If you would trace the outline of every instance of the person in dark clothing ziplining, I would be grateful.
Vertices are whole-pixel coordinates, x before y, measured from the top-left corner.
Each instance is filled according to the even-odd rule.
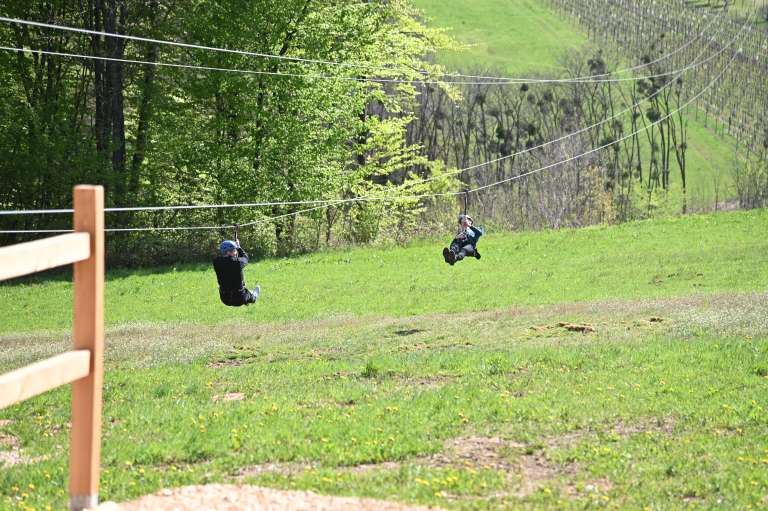
[[[478,259],[482,258],[477,249],[477,243],[485,231],[481,228],[474,227],[472,218],[468,215],[464,214],[460,214],[458,219],[460,225],[460,229],[449,247],[443,249],[443,256],[446,263],[452,265],[468,256],[472,256]]]
[[[260,294],[260,286],[256,286],[251,292],[246,287],[243,273],[243,269],[249,262],[248,256],[240,246],[239,238],[234,241],[226,240],[220,244],[220,255],[213,260],[213,264],[216,274],[219,287],[220,300],[226,305],[236,307],[255,303]]]

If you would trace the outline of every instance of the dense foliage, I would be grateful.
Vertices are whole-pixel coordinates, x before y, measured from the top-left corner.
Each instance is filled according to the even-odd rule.
[[[214,2],[156,0],[18,1],[3,2],[0,15],[92,30],[298,58],[353,63],[348,66],[322,65],[179,47],[0,22],[0,40],[4,46],[24,48],[24,52],[0,51],[0,207],[6,208],[58,208],[70,204],[72,184],[83,182],[106,184],[108,206],[313,200],[397,192],[388,184],[393,173],[402,184],[404,168],[417,164],[425,173],[431,170],[415,148],[406,146],[404,136],[416,90],[409,84],[373,83],[359,78],[412,79],[421,76],[416,70],[431,67],[421,59],[448,41],[439,32],[426,29],[406,1],[381,2],[289,0],[279,2],[226,0]],[[221,225],[292,213],[302,206],[146,214],[110,214],[109,226]],[[352,238],[378,228],[384,206],[379,204],[310,213],[326,220],[325,238],[329,240],[335,220],[343,220]],[[218,233],[165,233],[150,244],[152,234],[111,236],[110,246],[122,254],[140,240],[146,246],[206,248]],[[293,215],[257,230],[262,244],[269,251],[288,252],[300,245]],[[254,71],[250,74],[55,56],[34,50],[173,64]],[[70,219],[50,216],[4,219],[4,228],[66,227]]]
[[[442,76],[433,55],[457,46],[438,29],[428,28],[409,0],[378,2],[295,0],[280,2],[134,0],[22,1],[13,0],[0,7],[2,16],[96,31],[81,33],[0,21],[0,44],[24,51],[0,50],[0,193],[0,208],[44,209],[68,206],[73,183],[88,182],[106,184],[109,206],[294,202],[271,206],[108,214],[108,227],[206,227],[210,229],[113,233],[109,237],[110,264],[138,264],[201,259],[235,223],[250,225],[244,234],[261,253],[288,254],[341,243],[402,242],[448,221],[452,198],[402,200],[407,196],[489,187],[472,197],[472,208],[487,226],[528,228],[578,226],[696,210],[738,196],[743,208],[766,204],[764,123],[763,70],[736,50],[755,51],[761,37],[727,16],[701,16],[688,5],[663,10],[667,19],[692,21],[668,25],[654,18],[646,4],[621,7],[634,14],[615,26],[598,6],[603,0],[551,0],[569,19],[575,12],[597,45],[617,44],[559,54],[561,76],[604,74],[623,67],[626,59],[648,63],[638,73],[659,76],[631,83],[525,84],[475,84],[458,87],[432,81]],[[691,118],[701,112],[723,117],[730,103],[717,97],[754,105],[751,111],[731,109],[726,130],[739,140],[727,164],[717,168],[713,186],[702,170],[709,131]],[[0,229],[68,228],[67,215],[0,217]],[[321,207],[301,201],[353,199],[371,196],[399,197],[399,201],[360,201]],[[100,31],[191,44],[178,46],[103,36]],[[720,178],[733,172],[734,194],[721,196]],[[743,74],[753,86],[736,88],[732,82]],[[503,76],[503,70],[475,70],[474,74]],[[715,45],[700,34],[717,29]],[[242,50],[218,52],[190,45]],[[0,243],[29,238],[5,235]],[[736,118],[750,126],[738,132]]]

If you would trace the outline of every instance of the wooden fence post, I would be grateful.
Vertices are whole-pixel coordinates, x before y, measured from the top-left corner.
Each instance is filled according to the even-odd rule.
[[[86,349],[91,351],[89,376],[74,382],[72,386],[72,394],[70,460],[70,511],[81,511],[98,505],[102,403],[104,335],[104,193],[102,186],[75,186],[74,191],[74,231],[90,233],[90,259],[74,264],[74,298],[73,345],[74,350]]]

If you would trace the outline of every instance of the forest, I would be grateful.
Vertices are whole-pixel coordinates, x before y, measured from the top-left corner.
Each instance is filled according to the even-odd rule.
[[[106,185],[108,207],[267,203],[256,207],[112,212],[106,220],[111,229],[141,229],[110,234],[108,248],[112,265],[200,259],[236,222],[254,227],[248,234],[261,253],[283,255],[343,244],[400,242],[444,230],[472,189],[471,207],[496,229],[578,226],[650,217],[660,211],[682,213],[702,208],[688,199],[686,183],[697,172],[686,163],[690,132],[687,118],[700,115],[735,138],[742,165],[734,177],[741,207],[761,206],[768,200],[765,56],[760,53],[765,34],[742,17],[691,14],[686,6],[660,7],[642,2],[632,6],[637,15],[622,18],[581,0],[551,0],[564,16],[572,9],[595,40],[619,42],[621,51],[607,42],[563,57],[561,78],[596,76],[605,78],[567,84],[507,79],[492,69],[478,70],[474,80],[450,73],[437,64],[436,53],[461,47],[443,29],[432,27],[408,0],[377,2],[292,0],[283,2],[132,0],[14,1],[0,8],[0,154],[0,208],[34,210],[70,207],[72,186],[83,181]],[[0,216],[4,243],[29,238],[28,230],[70,228],[67,215]],[[718,80],[701,95],[713,75]],[[642,63],[627,70],[626,61]],[[736,88],[739,79],[752,85]]]

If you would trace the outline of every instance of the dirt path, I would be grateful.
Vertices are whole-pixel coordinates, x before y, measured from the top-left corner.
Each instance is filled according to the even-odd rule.
[[[430,507],[410,506],[381,500],[326,496],[304,491],[282,491],[246,485],[230,485],[215,484],[202,486],[191,486],[180,488],[163,490],[155,495],[147,496],[132,502],[119,504],[105,503],[99,507],[97,511],[429,511],[439,511],[439,508]]]

